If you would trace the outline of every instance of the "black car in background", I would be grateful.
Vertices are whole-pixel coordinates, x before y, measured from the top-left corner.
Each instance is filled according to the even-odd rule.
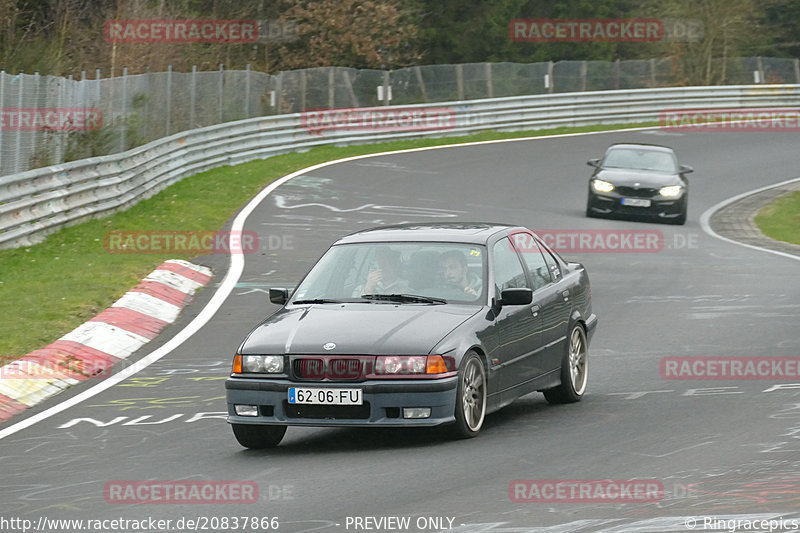
[[[680,165],[674,151],[669,147],[645,144],[622,143],[609,146],[603,159],[591,159],[586,163],[595,168],[590,178],[586,211],[586,217],[597,217],[607,215],[646,217],[680,225],[686,222],[688,202],[688,181],[685,175],[694,171],[691,167]]]
[[[579,401],[587,388],[588,346],[598,320],[592,312],[589,278],[582,264],[566,262],[527,228],[496,224],[456,223],[387,226],[351,234],[334,243],[289,296],[286,289],[270,289],[270,300],[282,307],[252,330],[238,349],[226,387],[228,420],[239,443],[251,449],[277,446],[289,426],[434,426],[450,424],[458,437],[474,437],[482,428],[485,416],[526,394],[540,390],[551,403]]]

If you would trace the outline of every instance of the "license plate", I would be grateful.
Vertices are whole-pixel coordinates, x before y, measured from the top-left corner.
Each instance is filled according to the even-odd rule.
[[[362,405],[363,401],[362,389],[328,388],[310,388],[290,387],[288,390],[288,404],[295,404],[336,405]]]
[[[648,199],[626,198],[622,198],[621,203],[626,206],[635,207],[650,207],[652,201]]]

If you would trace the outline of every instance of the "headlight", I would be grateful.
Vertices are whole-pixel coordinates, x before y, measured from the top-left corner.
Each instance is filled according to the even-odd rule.
[[[233,373],[266,373],[273,374],[282,373],[284,369],[283,361],[284,359],[282,355],[239,355],[235,355]]]
[[[662,187],[659,191],[660,194],[665,197],[676,197],[681,194],[682,188],[679,184],[671,186]]]
[[[454,364],[451,357],[446,358],[440,355],[432,355],[430,356],[377,356],[375,363],[375,375],[407,375],[430,374],[438,374],[447,373],[454,370]]]
[[[595,179],[592,183],[594,190],[598,192],[602,192],[606,193],[614,190],[614,185],[609,182],[599,179]]]

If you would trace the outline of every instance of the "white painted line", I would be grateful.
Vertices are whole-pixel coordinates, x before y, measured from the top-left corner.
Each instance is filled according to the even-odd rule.
[[[119,307],[134,310],[171,324],[177,317],[181,311],[180,307],[149,294],[138,292],[128,292],[113,304],[112,307]]]
[[[172,271],[166,270],[155,270],[147,276],[144,280],[158,282],[175,289],[186,294],[193,294],[200,288],[204,286],[203,284],[188,278]]]
[[[724,237],[716,233],[710,226],[710,219],[713,214],[725,207],[747,196],[785,185],[800,181],[800,177],[778,183],[758,188],[729,198],[713,206],[705,211],[700,218],[700,224],[704,232],[711,236],[726,242],[744,247],[769,253],[779,256],[794,260],[800,260],[800,256],[744,243]]]

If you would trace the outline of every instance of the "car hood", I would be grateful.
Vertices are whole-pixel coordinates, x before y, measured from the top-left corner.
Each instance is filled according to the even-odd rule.
[[[637,183],[642,187],[658,187],[681,184],[681,180],[677,174],[672,174],[641,170],[621,169],[602,169],[596,173],[594,177],[607,181],[618,186],[626,186],[633,187]]]
[[[243,343],[240,354],[319,354],[334,355],[338,354],[357,355],[383,354],[396,355],[428,354],[446,335],[481,309],[474,306],[444,305],[389,304],[383,303],[348,303],[344,304],[321,304],[281,309],[254,329]],[[335,348],[325,351],[322,346],[331,343],[335,344]]]

